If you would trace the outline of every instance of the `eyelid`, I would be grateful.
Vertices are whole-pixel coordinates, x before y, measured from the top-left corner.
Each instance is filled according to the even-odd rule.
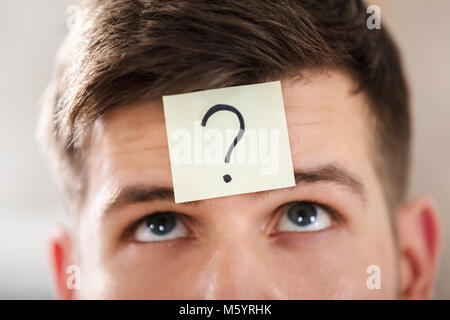
[[[333,220],[333,221],[338,222],[342,222],[343,218],[343,214],[342,216],[337,210],[333,208],[328,205],[312,201],[307,201],[319,207],[328,213]]]
[[[176,218],[178,223],[182,223],[185,228],[187,229],[188,233],[188,237],[190,237],[192,233],[192,229],[187,221],[190,218],[186,215],[178,212],[171,211],[160,210],[149,213],[145,214],[145,215],[131,223],[128,227],[126,227],[121,238],[125,241],[130,241],[142,243],[134,239],[134,236],[139,226],[144,223],[147,218],[153,215],[164,213],[169,213],[173,214]],[[164,241],[172,241],[170,240],[161,240]],[[175,240],[177,239],[172,239]]]
[[[285,209],[289,206],[299,202],[305,202],[310,203],[320,208],[326,212],[330,217],[333,223],[340,224],[345,223],[345,219],[343,215],[337,210],[328,205],[312,200],[307,200],[303,199],[303,200],[290,201],[279,206],[275,211],[272,219],[267,226],[265,233],[269,235],[272,235],[278,232],[277,227],[279,225],[282,215],[286,213]]]

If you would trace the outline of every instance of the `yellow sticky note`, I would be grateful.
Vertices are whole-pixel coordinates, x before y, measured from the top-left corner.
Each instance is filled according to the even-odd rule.
[[[294,175],[280,81],[208,90],[163,97],[163,101],[173,183],[176,203],[289,187],[295,185]]]

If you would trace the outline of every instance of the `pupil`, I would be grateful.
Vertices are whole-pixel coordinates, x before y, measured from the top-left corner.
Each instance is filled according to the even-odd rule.
[[[317,211],[315,205],[308,203],[304,202],[300,202],[291,206],[288,210],[288,218],[294,223],[300,226],[307,226],[316,222],[317,216]]]
[[[146,223],[147,227],[149,228],[151,232],[157,235],[164,235],[168,233],[175,227],[176,223],[176,218],[174,214],[168,213],[157,213],[159,214],[154,214],[148,217]]]

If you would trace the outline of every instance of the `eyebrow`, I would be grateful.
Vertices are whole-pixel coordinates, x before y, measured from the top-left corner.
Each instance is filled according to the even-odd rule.
[[[294,174],[296,185],[305,184],[310,184],[323,182],[328,183],[335,183],[346,188],[361,200],[364,205],[366,202],[366,194],[364,185],[358,177],[350,173],[342,167],[332,164],[321,166],[308,170],[295,170]],[[174,192],[172,188],[160,186],[138,184],[136,185],[130,185],[122,187],[109,196],[102,207],[104,212],[115,211],[126,206],[137,203],[144,203],[162,201],[174,202]],[[267,191],[254,192],[247,195],[259,198],[266,195],[270,192],[273,192],[277,190],[265,190]],[[197,201],[185,202],[180,205],[188,206],[197,206],[202,200],[195,200]]]

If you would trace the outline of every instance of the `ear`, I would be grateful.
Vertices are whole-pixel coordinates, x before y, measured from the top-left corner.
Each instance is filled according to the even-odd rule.
[[[441,232],[439,215],[436,207],[430,198],[422,196],[415,199],[402,207],[398,213],[397,218],[397,225],[401,271],[401,294],[403,299],[428,299],[432,297],[434,281],[436,274],[439,257],[441,242]]]
[[[67,285],[68,276],[71,276],[67,272],[68,267],[72,264],[72,253],[71,238],[69,232],[61,226],[56,226],[49,235],[49,244],[50,264],[51,266],[55,292],[57,298],[66,300],[74,298],[74,290]]]

